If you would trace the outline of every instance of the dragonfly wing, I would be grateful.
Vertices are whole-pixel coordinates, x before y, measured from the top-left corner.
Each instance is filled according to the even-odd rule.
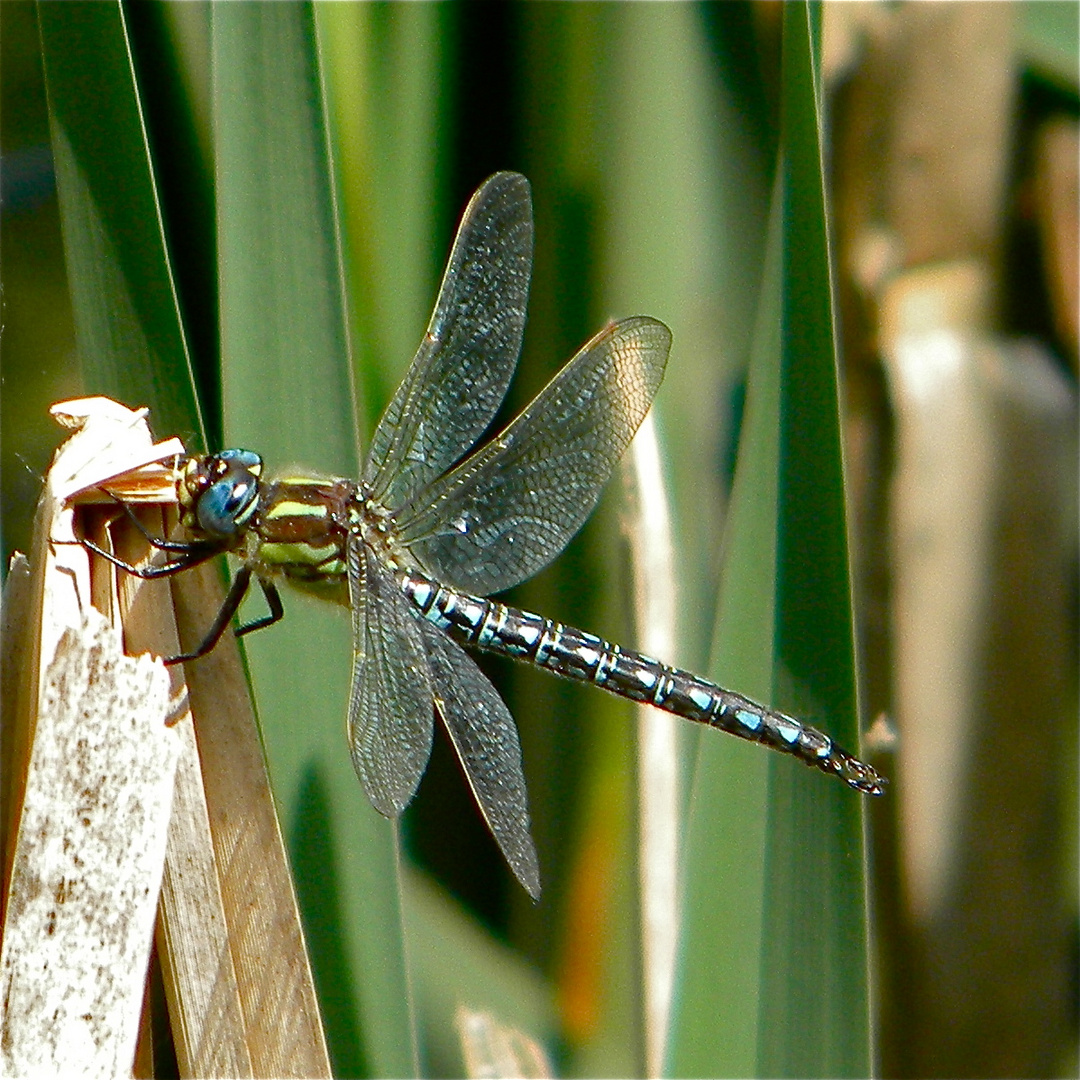
[[[539,862],[530,832],[526,789],[517,729],[509,710],[483,672],[461,647],[426,622],[422,625],[434,682],[436,708],[441,716],[478,805],[510,868],[534,901],[540,897]]]
[[[376,428],[364,474],[377,500],[389,507],[399,506],[456,462],[487,428],[504,397],[518,359],[524,328],[532,259],[533,227],[529,182],[520,174],[504,172],[493,175],[477,190],[463,215],[427,331],[414,359]]]
[[[349,592],[352,611],[354,656],[349,708],[349,738],[353,765],[373,806],[388,818],[398,816],[413,796],[429,758],[433,732],[433,698],[430,672],[421,624],[393,576],[358,538],[350,538],[347,550]]]
[[[398,537],[432,576],[465,591],[487,595],[529,578],[558,555],[590,514],[606,481],[649,408],[661,381],[672,339],[666,325],[642,315],[606,327],[578,352],[505,430],[395,514]]]

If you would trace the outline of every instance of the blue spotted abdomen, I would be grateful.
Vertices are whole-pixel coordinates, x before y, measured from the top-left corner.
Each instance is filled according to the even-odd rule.
[[[725,731],[796,756],[805,763],[837,775],[858,790],[871,794],[881,794],[885,783],[875,770],[839,747],[826,734],[787,715],[769,709],[698,676],[546,618],[487,599],[457,592],[414,572],[402,572],[399,583],[423,617],[462,643],[530,661],[565,677],[587,681],[613,693]]]

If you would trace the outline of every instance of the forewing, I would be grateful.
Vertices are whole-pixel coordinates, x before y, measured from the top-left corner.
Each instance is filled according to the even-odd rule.
[[[520,174],[504,172],[493,175],[476,192],[463,215],[427,331],[408,371],[376,428],[364,474],[378,501],[391,508],[399,506],[457,461],[487,428],[504,397],[519,356],[526,314],[533,245],[533,225],[529,184]]]
[[[352,611],[354,657],[349,709],[349,738],[353,765],[373,806],[387,817],[397,817],[412,798],[429,758],[433,731],[433,700],[431,678],[421,627],[408,600],[390,573],[355,536],[348,543],[349,592]]]
[[[436,708],[442,718],[480,810],[514,874],[535,901],[540,895],[538,859],[530,832],[526,789],[517,729],[510,712],[489,680],[462,648],[429,623],[422,625],[433,677]]]
[[[431,575],[462,590],[484,595],[502,590],[532,576],[560,553],[591,512],[608,477],[644,417],[661,382],[671,342],[670,332],[664,324],[646,317],[635,317],[607,327],[567,363],[507,429],[414,499],[396,515],[397,536]]]

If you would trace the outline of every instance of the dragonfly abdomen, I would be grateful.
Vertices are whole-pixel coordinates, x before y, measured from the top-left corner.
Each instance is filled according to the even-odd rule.
[[[633,701],[646,703],[684,718],[718,728],[746,740],[758,742],[796,757],[806,764],[837,775],[854,788],[868,794],[882,794],[885,783],[875,770],[839,747],[826,734],[787,715],[769,709],[698,676],[580,630],[492,600],[465,594],[441,585],[416,572],[404,572],[400,579],[402,587],[418,608],[422,616],[461,643],[532,662],[562,676],[588,682]]]

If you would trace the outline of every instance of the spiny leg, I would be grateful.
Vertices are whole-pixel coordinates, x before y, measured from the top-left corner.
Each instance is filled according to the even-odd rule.
[[[76,535],[77,541],[86,548],[124,571],[142,579],[150,580],[171,575],[194,567],[223,552],[225,548],[220,541],[212,539],[195,539],[184,541],[171,541],[153,536],[134,513],[130,505],[110,492],[105,492],[121,507],[134,526],[153,549],[163,551],[179,553],[179,557],[158,565],[136,566],[116,556],[85,536]]]
[[[237,573],[213,623],[200,643],[193,651],[165,659],[166,666],[197,659],[208,654],[217,644],[236,613],[249,587],[253,571],[251,567],[243,564]],[[235,634],[239,637],[274,624],[283,618],[284,610],[280,595],[275,585],[261,577],[256,577],[270,609],[270,613],[236,629]]]
[[[241,626],[235,632],[237,637],[243,636],[251,632],[271,626],[283,618],[284,610],[278,589],[273,582],[260,577],[256,577],[260,586],[270,610],[268,614]]]

